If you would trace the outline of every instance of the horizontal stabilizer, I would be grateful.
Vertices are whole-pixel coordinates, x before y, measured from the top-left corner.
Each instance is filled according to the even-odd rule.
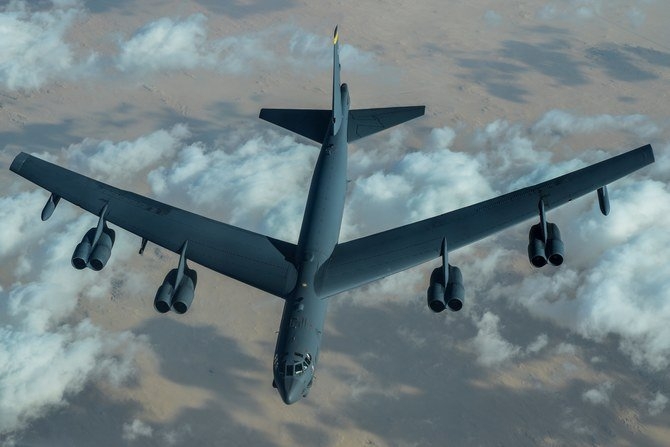
[[[305,109],[273,109],[263,108],[260,112],[260,118],[298,134],[303,136],[318,143],[322,143],[325,137],[332,115],[331,110]]]
[[[348,142],[354,141],[392,127],[418,117],[424,115],[425,111],[425,106],[408,106],[404,107],[395,107],[366,109],[350,110],[348,120]]]

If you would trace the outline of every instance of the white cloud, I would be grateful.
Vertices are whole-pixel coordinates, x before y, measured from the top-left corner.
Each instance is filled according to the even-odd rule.
[[[118,41],[118,54],[102,57],[94,52],[83,54],[72,44],[66,41],[67,33],[73,29],[77,21],[88,14],[80,1],[54,1],[48,7],[40,9],[26,1],[13,1],[0,10],[0,39],[3,43],[0,53],[0,84],[9,90],[38,88],[52,81],[69,81],[93,76],[105,69],[112,69],[125,74],[141,74],[181,70],[205,69],[216,70],[233,75],[245,75],[256,69],[268,70],[281,65],[298,70],[331,68],[332,56],[330,40],[326,35],[317,35],[295,26],[277,26],[258,32],[215,38],[210,37],[207,27],[207,18],[202,14],[194,14],[184,18],[163,17],[148,23],[138,29],[127,39]],[[379,66],[373,53],[361,50],[349,44],[342,44],[340,50],[341,61],[349,71],[367,73],[375,71]]]
[[[195,14],[183,19],[162,18],[147,24],[134,33],[130,39],[119,42],[120,53],[116,59],[116,68],[123,72],[145,72],[200,68],[215,69],[229,74],[242,75],[256,69],[270,69],[279,65],[287,65],[300,70],[315,68],[319,70],[332,67],[332,43],[327,36],[314,34],[295,26],[278,26],[257,32],[228,36],[217,39],[209,39],[205,15]],[[340,50],[341,63],[350,71],[367,73],[379,67],[373,54],[359,49],[349,44],[342,44]]]
[[[540,136],[529,133],[526,127],[520,124],[513,124],[503,120],[497,120],[480,129],[476,130],[471,138],[470,144],[472,152],[477,154],[476,157],[487,180],[497,192],[508,192],[521,185],[512,185],[513,180],[518,182],[519,177],[543,167],[551,166],[552,153],[547,150],[548,144]]]
[[[541,334],[526,348],[526,352],[531,353],[537,353],[543,349],[548,345],[548,336],[545,334]]]
[[[31,11],[30,3],[22,1],[12,1],[0,11],[0,41],[3,42],[0,51],[0,83],[9,90],[38,88],[48,82],[64,79],[68,80],[89,74],[95,69],[96,54],[91,54],[85,57],[78,57],[68,43],[64,42],[64,36],[78,17],[82,14],[83,10],[79,2],[52,2],[52,7],[45,10]]]
[[[41,210],[49,196],[44,190],[35,190],[28,192],[24,192],[11,196],[0,197],[0,221],[3,229],[0,233],[0,258],[29,246],[40,235],[44,234],[44,227],[36,224],[40,219]]]
[[[477,362],[486,367],[496,366],[504,363],[520,355],[522,349],[518,346],[514,345],[503,338],[499,331],[499,317],[491,312],[485,312],[481,319],[476,323],[478,330],[477,334],[471,341],[471,345],[477,354]]]
[[[513,247],[499,238],[491,256],[479,256],[476,250],[458,252],[473,274],[464,280],[476,290],[484,290],[493,297],[512,297],[510,305],[521,305],[535,316],[552,321],[590,339],[600,340],[612,333],[621,340],[621,349],[635,362],[655,370],[667,366],[670,359],[670,337],[665,324],[670,316],[667,255],[656,247],[669,246],[668,233],[658,229],[669,227],[670,199],[667,183],[640,178],[620,182],[611,190],[612,214],[604,221],[594,200],[568,206],[561,223],[568,250],[566,266],[556,270],[520,271],[509,260],[514,252],[519,259],[525,258],[525,234]],[[406,133],[397,131],[388,133],[389,152],[399,156],[373,157],[359,150],[352,153],[353,174],[344,235],[376,230],[382,215],[387,226],[399,225],[483,199],[506,190],[526,172],[553,174],[551,148],[557,137],[613,129],[629,138],[640,127],[653,125],[649,120],[626,117],[612,121],[594,119],[591,126],[580,125],[573,115],[559,115],[559,120],[544,117],[532,126],[497,121],[470,136],[458,136],[452,128],[434,129],[421,152],[402,154]],[[115,178],[126,174],[115,169],[134,154],[139,160],[130,175],[149,170],[148,183],[159,198],[177,205],[187,204],[221,213],[214,218],[290,240],[297,237],[317,150],[270,130],[253,136],[241,130],[214,147],[191,141],[186,127],[176,126],[133,141],[119,143],[88,140],[62,154],[68,165],[99,177]],[[69,265],[69,256],[88,225],[94,225],[95,216],[83,216],[71,225],[54,225],[48,238],[30,228],[30,213],[37,215],[47,195],[37,193],[3,198],[3,214],[0,218],[0,227],[17,227],[16,238],[27,238],[37,252],[21,261],[27,264],[24,282],[3,286],[6,325],[8,347],[12,337],[40,341],[55,339],[63,352],[84,333],[62,325],[80,297],[88,299],[111,293],[105,284],[93,289],[97,278],[93,272],[74,272]],[[469,342],[481,365],[493,366],[543,350],[549,338],[542,333],[524,349],[502,338],[499,316],[486,311],[476,321],[477,335]],[[32,402],[14,413],[16,423],[36,416],[95,376],[97,371],[71,361],[72,373],[64,373],[60,388],[49,401]],[[382,296],[418,290],[418,275],[409,271],[381,283]],[[126,274],[113,266],[134,251],[119,238],[109,267],[114,275]],[[6,260],[18,250],[15,242],[0,237],[0,257]],[[100,364],[110,357],[107,348],[91,343],[90,355]],[[610,391],[596,388],[583,399],[592,402]],[[466,144],[463,153],[451,148],[457,139]],[[584,150],[587,161],[602,153]],[[23,373],[9,371],[5,378],[22,377]],[[123,378],[128,369],[112,367]],[[509,283],[510,272],[523,279]],[[53,293],[67,298],[55,303]]]
[[[134,419],[131,423],[124,423],[122,428],[123,432],[122,434],[122,438],[127,441],[134,441],[142,437],[152,437],[153,433],[152,427],[138,419]]]
[[[532,128],[533,133],[557,136],[561,137],[566,135],[583,134],[613,130],[629,132],[643,139],[648,139],[657,135],[660,129],[647,117],[639,114],[614,116],[607,114],[592,116],[583,116],[575,115],[563,110],[551,110],[544,115]]]
[[[660,392],[657,392],[652,400],[648,401],[648,407],[650,415],[654,416],[658,415],[664,411],[666,407],[669,400],[667,397]]]
[[[315,66],[322,68],[332,68],[332,40],[328,36],[319,34],[319,35],[312,33],[300,28],[294,29],[286,28],[290,33],[289,45],[290,55],[292,62],[296,67]],[[340,61],[347,71],[360,72],[369,72],[379,68],[373,53],[359,49],[347,43],[340,43]]]
[[[130,333],[109,334],[92,325],[87,319],[73,326],[63,325],[52,331],[37,331],[6,326],[0,327],[0,342],[4,348],[0,352],[0,434],[6,434],[21,428],[32,419],[41,416],[51,408],[64,405],[66,396],[78,393],[91,378],[105,378],[115,383],[125,379],[133,370],[132,364],[138,339]]]
[[[571,18],[586,19],[590,19],[601,13],[601,0],[561,0],[550,2],[542,7],[537,14],[539,18],[545,20],[562,19],[566,20]]]
[[[582,394],[582,399],[586,402],[590,403],[594,405],[605,405],[609,403],[610,395],[614,387],[613,383],[609,381],[606,381],[596,387],[588,390]]]
[[[244,140],[240,143],[227,143],[238,139],[229,137],[220,147],[211,148],[199,143],[182,148],[171,166],[156,168],[148,174],[148,181],[153,191],[161,199],[179,203],[192,203],[205,209],[213,210],[219,218],[229,223],[293,241],[297,240],[308,188],[318,149],[298,143],[293,137],[279,135],[271,130],[260,135]]]
[[[667,324],[670,318],[670,269],[666,253],[660,248],[670,244],[670,234],[660,229],[670,225],[670,192],[666,184],[649,180],[638,180],[611,191],[612,212],[607,219],[597,218],[596,203],[588,212],[572,216],[563,235],[568,241],[566,266],[558,270],[536,272],[524,278],[520,284],[513,286],[519,303],[536,315],[549,319],[590,339],[601,340],[613,333],[619,337],[621,350],[637,364],[655,370],[661,370],[670,365],[670,329]]]
[[[452,258],[477,275],[477,281],[465,280],[475,292],[495,297],[509,297],[538,317],[548,319],[589,339],[599,341],[611,334],[619,337],[621,350],[637,364],[652,370],[660,370],[670,365],[670,333],[666,323],[670,320],[670,265],[666,251],[658,247],[670,246],[670,233],[662,229],[670,227],[670,191],[667,186],[668,173],[659,166],[653,165],[609,187],[613,212],[606,218],[601,215],[594,195],[551,213],[550,218],[561,227],[567,250],[566,264],[559,269],[530,270],[521,272],[509,262],[509,258],[525,259],[525,235],[513,246],[478,243],[487,248],[486,255],[478,256],[476,250],[460,250]],[[661,135],[663,131],[649,118],[639,115],[612,115],[580,116],[561,111],[550,111],[530,126],[497,120],[468,137],[458,136],[459,143],[467,152],[455,152],[450,148],[457,136],[451,128],[434,129],[421,151],[402,154],[394,146],[406,147],[403,133],[389,134],[390,153],[398,154],[396,159],[385,159],[356,151],[352,156],[354,179],[346,209],[342,235],[345,239],[399,225],[436,214],[504,192],[539,182],[611,156],[600,150],[580,149],[580,157],[556,162],[551,150],[566,138],[595,135],[605,132],[634,142]],[[496,341],[493,323],[480,329],[481,347],[485,346],[486,335]],[[664,147],[657,145],[655,152],[660,164],[664,164]],[[501,276],[516,273],[519,280],[511,283]],[[392,277],[379,284],[396,284]],[[414,290],[417,286],[408,284],[404,290]]]
[[[578,347],[572,344],[563,342],[558,345],[556,349],[556,353],[560,355],[568,355],[573,356],[577,355],[579,351]]]
[[[461,152],[453,151],[449,148],[454,138],[454,132],[451,128],[433,129],[422,151],[406,153],[388,168],[363,172],[354,180],[345,212],[343,227],[342,238],[346,239],[378,231],[436,215],[493,196],[493,192],[483,175],[480,161]]]
[[[107,140],[101,141],[89,138],[84,139],[81,143],[71,145],[62,151],[68,168],[103,181],[113,181],[117,184],[121,184],[131,179],[137,174],[166,158],[171,158],[190,136],[190,132],[185,124],[176,124],[169,130],[159,130],[131,141],[114,142]]]
[[[645,23],[647,15],[644,10],[651,2],[648,0],[638,0],[634,2],[618,0],[553,0],[545,4],[537,10],[536,15],[540,20],[552,21],[556,20],[565,21],[572,21],[576,20],[587,21],[605,17],[609,18],[614,17],[625,19],[632,27],[639,28]]]
[[[40,203],[46,194],[30,192],[1,198],[3,213],[0,217],[0,228],[13,228],[22,245],[31,247],[18,261],[15,255],[16,245],[4,244],[0,257],[3,266],[10,267],[14,261],[23,271],[21,281],[0,289],[0,402],[0,436],[14,432],[55,407],[65,405],[67,397],[76,394],[91,380],[104,380],[113,385],[120,384],[134,373],[134,360],[136,353],[144,344],[143,339],[128,332],[109,333],[95,326],[88,320],[70,321],[71,314],[79,299],[94,299],[112,294],[110,282],[99,284],[99,277],[90,271],[78,272],[71,267],[69,256],[86,229],[94,224],[95,216],[83,216],[69,224],[63,223],[70,214],[66,209],[71,205],[61,205],[49,223],[38,225]],[[117,240],[113,256],[105,270],[116,276],[126,275],[123,260],[134,251],[126,242]],[[27,207],[24,198],[35,202]],[[30,223],[28,213],[34,213]]]
[[[120,51],[116,65],[118,69],[125,72],[132,71],[146,72],[153,71],[183,69],[192,69],[198,67],[214,67],[217,63],[218,54],[207,40],[206,17],[201,14],[195,14],[183,20],[175,20],[165,17],[149,23],[138,30],[128,41],[120,43]]]

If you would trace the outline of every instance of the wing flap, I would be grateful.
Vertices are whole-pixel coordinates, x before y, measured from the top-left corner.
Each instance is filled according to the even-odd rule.
[[[442,240],[446,237],[450,252],[538,215],[538,205],[541,198],[547,210],[553,209],[629,174],[655,161],[650,144],[598,163],[553,179],[466,207],[431,218],[337,245],[330,259],[323,267],[320,276],[319,291],[325,297],[359,286],[439,257]]]
[[[187,258],[208,268],[282,298],[293,288],[297,275],[292,260],[296,245],[206,218],[131,192],[119,189],[50,163],[22,152],[13,161],[10,170],[85,210],[97,215],[106,203],[108,207],[106,220],[171,251],[178,253],[185,240],[189,240]]]

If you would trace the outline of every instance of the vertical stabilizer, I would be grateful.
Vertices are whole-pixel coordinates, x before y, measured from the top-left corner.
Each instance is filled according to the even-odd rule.
[[[423,115],[425,111],[425,106],[410,106],[349,110],[349,96],[346,84],[342,85],[340,79],[339,42],[338,28],[336,25],[333,37],[333,68],[332,91],[332,106],[331,110],[323,109],[285,109],[263,108],[260,112],[260,118],[310,139],[318,143],[323,143],[331,135],[336,135],[340,130],[345,117],[344,113],[347,113],[347,125],[343,130],[347,132],[347,141],[351,142],[376,133]]]
[[[342,101],[340,89],[340,71],[338,35],[338,28],[336,25],[333,40],[333,75],[332,98],[333,126],[333,134],[335,134],[339,131],[342,120]]]

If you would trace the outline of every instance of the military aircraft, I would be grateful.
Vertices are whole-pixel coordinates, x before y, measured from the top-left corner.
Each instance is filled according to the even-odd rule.
[[[77,269],[90,268],[99,272],[109,260],[116,232],[107,226],[108,221],[141,237],[140,255],[150,241],[179,255],[178,267],[167,274],[155,297],[154,306],[160,314],[172,310],[179,314],[187,312],[194,298],[197,275],[187,264],[189,260],[285,300],[273,362],[274,384],[286,404],[292,404],[308,394],[313,382],[329,297],[431,260],[441,259],[441,266],[431,272],[426,302],[433,312],[461,310],[465,295],[461,270],[449,263],[448,253],[511,226],[534,217],[539,220],[529,231],[528,257],[534,267],[563,263],[564,247],[557,224],[547,221],[546,212],[595,190],[602,213],[608,215],[610,207],[606,185],[654,161],[652,147],[647,145],[562,176],[434,217],[339,244],[339,235],[345,202],[348,143],[423,115],[425,106],[351,109],[347,84],[341,84],[337,28],[334,29],[332,105],[330,110],[280,109],[262,109],[259,117],[321,144],[310,187],[297,245],[209,219],[89,178],[22,152],[15,157],[9,169],[51,192],[41,217],[47,221],[62,198],[100,217],[97,226],[88,230],[73,252],[72,265]],[[448,175],[448,166],[438,167]]]

